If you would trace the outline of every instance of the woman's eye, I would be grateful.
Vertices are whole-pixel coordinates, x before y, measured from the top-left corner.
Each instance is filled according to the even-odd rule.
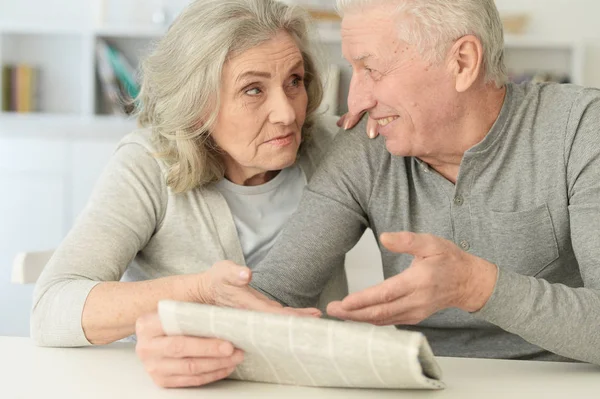
[[[263,92],[258,88],[254,88],[247,90],[245,93],[251,96],[255,96],[260,94]]]
[[[299,87],[301,84],[303,80],[304,79],[298,76],[297,76],[292,80],[291,85],[294,87]]]

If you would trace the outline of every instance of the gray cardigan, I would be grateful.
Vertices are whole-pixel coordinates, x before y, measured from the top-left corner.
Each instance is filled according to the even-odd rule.
[[[31,336],[42,346],[81,346],[90,345],[84,334],[81,323],[83,307],[90,290],[102,281],[136,281],[173,275],[198,273],[206,270],[217,261],[230,260],[245,266],[245,259],[230,210],[223,196],[211,185],[181,194],[174,194],[165,183],[165,164],[150,155],[157,151],[150,139],[150,130],[140,130],[130,134],[121,141],[99,180],[86,207],[67,236],[58,248],[40,277],[35,288],[31,324]],[[321,117],[309,144],[303,147],[298,162],[309,180],[326,148],[338,130],[335,117]],[[332,266],[336,271],[320,299],[319,307],[324,308],[329,301],[342,298],[347,294],[347,282],[343,265],[344,257],[339,257]]]

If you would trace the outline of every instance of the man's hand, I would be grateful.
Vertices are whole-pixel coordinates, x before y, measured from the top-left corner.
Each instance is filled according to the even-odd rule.
[[[431,235],[402,232],[381,234],[381,243],[392,252],[410,254],[415,257],[409,268],[398,275],[390,278],[378,285],[347,296],[344,300],[330,303],[327,309],[328,314],[337,318],[371,323],[377,325],[390,325],[399,324],[410,325],[417,324],[438,311],[448,308],[455,307],[470,312],[480,310],[490,298],[497,280],[497,267],[492,263],[463,251],[450,241]]]
[[[348,113],[345,114],[338,119],[337,124],[338,127],[342,127],[344,130],[348,130],[356,126],[363,116],[366,111],[356,115]],[[367,124],[367,134],[369,138],[373,139],[378,136],[378,126],[377,122],[369,117]]]

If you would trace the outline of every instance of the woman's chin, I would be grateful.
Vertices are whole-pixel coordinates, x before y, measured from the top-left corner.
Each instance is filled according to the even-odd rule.
[[[278,153],[271,156],[268,162],[268,170],[281,170],[291,166],[296,162],[297,158],[297,151],[282,151]]]

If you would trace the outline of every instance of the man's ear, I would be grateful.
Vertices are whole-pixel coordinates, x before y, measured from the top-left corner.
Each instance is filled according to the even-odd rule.
[[[468,90],[480,76],[483,69],[483,47],[479,39],[473,35],[467,35],[458,39],[454,44],[448,54],[449,67],[455,79],[455,87],[458,92],[464,92]]]

